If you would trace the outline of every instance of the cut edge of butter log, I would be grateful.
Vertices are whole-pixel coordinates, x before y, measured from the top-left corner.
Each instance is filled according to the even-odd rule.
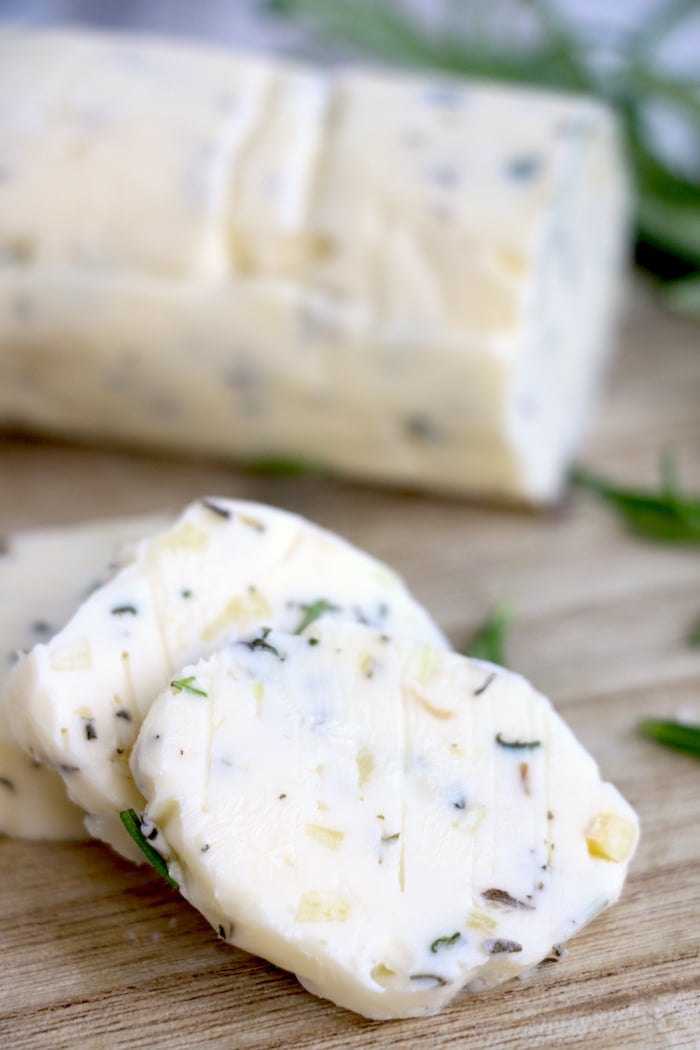
[[[0,421],[83,437],[254,459],[280,457],[318,464],[340,473],[404,486],[538,502],[556,500],[580,438],[611,338],[625,252],[629,196],[615,116],[594,100],[481,83],[355,70],[316,71],[287,63],[129,36],[5,29],[0,31],[0,128],[4,149],[0,199]]]
[[[40,639],[50,637],[74,612],[90,591],[117,569],[130,544],[166,523],[163,517],[135,517],[24,531],[4,536],[0,544],[0,659],[7,674],[20,651],[29,651]],[[29,839],[66,840],[85,837],[84,812],[68,800],[64,785],[58,773],[32,759],[16,742],[10,729],[4,681],[0,681],[0,834]]]
[[[293,631],[313,612],[366,621],[389,633],[403,634],[446,647],[447,642],[426,611],[415,601],[396,572],[339,537],[289,512],[245,501],[216,498],[192,502],[170,527],[157,531],[131,547],[128,560],[105,584],[92,591],[56,636],[21,655],[10,672],[6,689],[6,711],[13,737],[28,755],[61,774],[70,798],[86,812],[86,829],[134,861],[144,861],[120,822],[120,810],[142,807],[143,801],[133,783],[128,764],[131,747],[150,704],[182,664],[208,654],[245,632],[267,626]]]
[[[434,1013],[463,989],[475,992],[528,973],[619,896],[638,837],[638,817],[613,785],[601,781],[597,765],[549,703],[521,677],[503,669],[406,639],[391,639],[362,625],[326,621],[310,626],[303,636],[253,635],[179,672],[190,688],[171,688],[153,702],[130,759],[134,776],[147,801],[144,817],[150,843],[162,854],[181,892],[227,941],[295,973],[309,991],[368,1017],[385,1019]]]

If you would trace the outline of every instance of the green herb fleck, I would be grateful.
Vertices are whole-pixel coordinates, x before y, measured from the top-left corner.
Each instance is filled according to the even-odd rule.
[[[462,938],[460,932],[456,932],[450,936],[442,936],[433,941],[430,947],[430,951],[435,954],[444,949],[452,947]]]
[[[507,749],[522,750],[533,750],[542,746],[539,740],[528,741],[514,740],[509,740],[503,737],[502,733],[499,732],[495,738],[497,743],[502,747]]]
[[[120,812],[120,818],[126,830],[154,869],[172,888],[179,889],[179,885],[170,875],[166,862],[159,852],[147,841],[142,830],[142,822],[135,810],[129,809]]]
[[[203,697],[208,697],[207,693],[191,683],[195,683],[195,676],[189,676],[186,678],[170,681],[170,687],[178,691],[185,691]]]
[[[686,724],[672,720],[661,720],[646,718],[639,722],[638,729],[645,736],[657,742],[696,757],[700,757],[700,725],[692,724]]]
[[[681,495],[678,483],[674,457],[666,449],[662,454],[660,462],[660,489],[658,493],[613,484],[580,467],[573,472],[572,479],[575,484],[591,492],[610,505],[633,533],[656,542],[684,544],[700,544],[700,498]]]
[[[16,793],[16,787],[13,781],[11,781],[7,776],[0,775],[0,786],[6,789],[11,792]]]
[[[137,615],[137,609],[132,605],[125,604],[112,608],[111,614],[116,616],[129,615]]]
[[[297,635],[301,634],[304,630],[327,612],[339,611],[339,607],[331,603],[325,599],[319,599],[310,604],[301,604],[304,614],[299,624],[293,633]]]
[[[257,650],[261,650],[269,652],[276,656],[279,660],[284,660],[278,649],[268,642],[267,639],[271,631],[270,627],[263,628],[260,636],[255,638],[250,641],[244,641],[243,644],[247,646],[251,651]]]
[[[391,842],[397,841],[400,837],[400,833],[396,831],[396,833],[382,837],[381,841],[386,843]]]
[[[462,650],[463,654],[473,658],[482,659],[501,666],[506,666],[506,657],[505,652],[506,638],[512,617],[510,609],[505,604],[500,604],[492,612],[483,625],[472,637]]]

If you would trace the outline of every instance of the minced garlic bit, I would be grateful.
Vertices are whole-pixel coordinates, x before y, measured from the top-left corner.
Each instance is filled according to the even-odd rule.
[[[614,813],[608,812],[598,814],[591,822],[586,831],[586,840],[589,853],[593,856],[618,863],[628,860],[634,850],[637,834],[635,825],[626,818]]]
[[[308,891],[302,895],[299,901],[295,917],[297,922],[346,922],[350,916],[351,904],[349,900],[338,893],[319,891]]]

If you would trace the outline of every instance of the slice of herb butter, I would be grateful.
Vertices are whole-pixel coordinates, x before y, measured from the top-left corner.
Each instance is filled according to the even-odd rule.
[[[397,485],[550,502],[561,492],[610,343],[625,253],[628,195],[615,116],[594,99],[424,74],[337,68],[326,70],[142,36],[3,27],[0,34],[0,420],[46,431],[246,458],[309,462],[340,473]]]
[[[148,803],[144,817],[182,893],[229,942],[294,972],[308,990],[374,1019],[405,1017],[437,1011],[462,989],[482,990],[533,968],[619,896],[638,835],[637,815],[612,785],[602,782],[596,765],[546,699],[517,674],[410,640],[392,640],[363,625],[325,621],[298,637],[275,633],[250,637],[180,672],[178,679],[197,685],[195,690],[172,688],[154,701],[131,757],[133,774]]]
[[[26,838],[73,839],[85,836],[83,811],[68,801],[63,783],[57,773],[33,760],[16,742],[10,728],[4,688],[6,678],[20,651],[24,651],[49,638],[58,630],[94,587],[114,571],[118,562],[128,555],[123,547],[164,524],[164,518],[133,518],[22,532],[5,537],[0,545],[0,833]]]
[[[361,620],[389,633],[403,634],[446,646],[437,627],[393,571],[341,539],[295,515],[256,504],[214,498],[191,504],[174,525],[138,543],[129,564],[87,598],[63,629],[16,662],[8,687],[8,708],[14,735],[30,755],[62,772],[70,798],[87,812],[87,829],[133,859],[143,859],[124,829],[118,813],[129,808],[139,809],[143,802],[130,777],[128,762],[131,746],[152,700],[173,680],[189,695],[197,688],[174,674],[184,665],[243,633],[268,626],[297,631],[315,614]]]

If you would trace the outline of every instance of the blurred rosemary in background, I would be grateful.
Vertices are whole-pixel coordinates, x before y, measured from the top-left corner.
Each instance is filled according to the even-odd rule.
[[[700,48],[692,75],[676,74],[661,63],[659,53],[671,36],[685,31],[691,18],[700,12],[700,0],[657,0],[642,22],[624,31],[593,29],[568,17],[549,0],[446,0],[442,18],[430,23],[399,0],[266,0],[265,7],[273,15],[299,21],[322,43],[331,43],[406,67],[434,69],[450,75],[463,75],[591,94],[613,105],[620,115],[637,190],[636,231],[636,262],[659,280],[665,301],[675,310],[700,317]],[[667,155],[653,129],[666,121],[681,125],[686,146],[684,162]]]

